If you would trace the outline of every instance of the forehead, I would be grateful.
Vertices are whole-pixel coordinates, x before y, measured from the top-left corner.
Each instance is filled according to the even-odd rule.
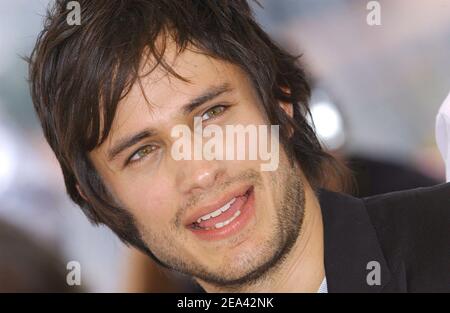
[[[161,65],[152,71],[152,62],[147,62],[142,69],[140,82],[135,83],[128,94],[119,104],[115,119],[119,125],[121,120],[134,110],[145,111],[152,114],[154,118],[161,117],[168,115],[174,115],[182,105],[187,103],[191,99],[199,95],[211,86],[218,86],[226,83],[233,87],[246,78],[242,72],[238,67],[224,61],[216,59],[191,49],[187,49],[180,54],[176,54],[170,45],[164,55],[166,63],[178,74],[188,81],[184,81],[167,72]]]
[[[238,68],[224,61],[219,60],[193,50],[188,49],[177,55],[172,48],[167,50],[164,56],[167,63],[174,72],[185,79],[186,81],[180,79],[168,72],[161,65],[152,71],[153,64],[150,62],[145,63],[142,72],[141,84],[135,83],[127,97],[118,105],[125,110],[129,103],[133,103],[147,101],[150,109],[157,110],[175,108],[186,102],[193,97],[197,96],[211,86],[217,86],[226,82],[229,83],[236,82],[236,79],[241,79],[243,75]]]

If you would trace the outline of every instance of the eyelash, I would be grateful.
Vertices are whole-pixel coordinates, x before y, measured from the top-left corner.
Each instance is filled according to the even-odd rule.
[[[219,116],[226,112],[230,106],[231,105],[222,104],[218,104],[220,105],[216,105],[209,108],[202,114],[201,113],[201,117],[210,111],[216,108],[221,107],[223,108],[223,111],[219,113],[219,114],[214,117],[212,117],[204,121],[208,121],[214,119],[214,118]]]

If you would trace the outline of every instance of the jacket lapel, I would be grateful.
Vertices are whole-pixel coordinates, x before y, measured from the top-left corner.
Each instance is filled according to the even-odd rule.
[[[391,273],[383,254],[374,229],[362,200],[342,194],[320,189],[318,195],[323,217],[324,231],[324,252],[326,277],[329,292],[380,292],[391,279]]]

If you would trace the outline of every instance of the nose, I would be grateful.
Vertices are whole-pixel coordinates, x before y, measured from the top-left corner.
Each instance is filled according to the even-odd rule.
[[[223,162],[215,160],[184,160],[182,161],[174,161],[178,163],[176,175],[176,184],[181,192],[185,194],[198,194],[213,188],[222,178],[224,174]]]

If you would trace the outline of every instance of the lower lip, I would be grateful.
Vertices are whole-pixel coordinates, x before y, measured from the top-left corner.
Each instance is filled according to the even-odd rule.
[[[220,228],[212,229],[208,230],[204,229],[190,229],[196,236],[202,240],[209,241],[213,241],[225,239],[234,235],[238,233],[248,224],[252,217],[255,211],[254,206],[254,189],[252,189],[249,194],[247,199],[240,209],[241,212],[240,215],[227,225]]]

